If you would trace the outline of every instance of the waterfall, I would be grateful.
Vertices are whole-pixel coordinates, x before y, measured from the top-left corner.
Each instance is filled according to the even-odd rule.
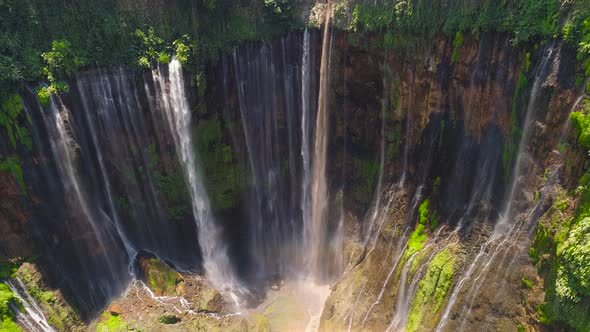
[[[541,62],[535,74],[534,79],[526,109],[525,118],[522,135],[519,144],[516,161],[514,166],[512,181],[507,195],[505,199],[505,205],[498,221],[495,226],[489,239],[481,246],[480,250],[474,258],[472,262],[461,276],[458,283],[455,286],[450,296],[436,329],[437,332],[442,332],[448,324],[452,310],[459,296],[459,294],[467,282],[472,280],[476,271],[480,271],[473,282],[468,295],[475,296],[479,290],[480,282],[483,282],[486,274],[499,252],[505,249],[505,245],[509,243],[511,239],[509,235],[519,231],[518,223],[512,220],[512,207],[515,194],[522,175],[525,170],[522,164],[522,159],[528,149],[532,125],[534,121],[539,94],[547,67],[551,62],[555,44],[554,42],[548,49]],[[470,308],[462,308],[465,313],[462,317],[463,320]]]
[[[56,330],[50,326],[42,310],[27,290],[23,282],[19,278],[15,278],[6,282],[13,294],[15,294],[22,305],[24,310],[22,311],[17,308],[12,308],[16,315],[16,321],[28,331],[35,332],[55,332]]]
[[[310,135],[310,117],[311,117],[309,104],[310,96],[310,78],[311,67],[310,58],[311,54],[310,47],[310,33],[308,29],[305,29],[303,43],[301,74],[301,100],[302,116],[301,114],[302,137],[301,150],[303,175],[302,178],[302,186],[301,211],[303,220],[311,220],[311,214],[310,181],[311,176]],[[310,236],[304,236],[304,241],[308,241]],[[305,242],[304,248],[310,247],[309,243]],[[305,231],[307,235],[307,227]]]
[[[83,314],[91,314],[123,290],[131,278],[128,266],[129,260],[123,240],[119,235],[119,225],[103,210],[100,198],[93,190],[88,181],[84,181],[81,175],[92,171],[80,156],[82,145],[78,143],[84,141],[81,136],[75,141],[76,127],[75,120],[69,111],[58,97],[52,97],[48,110],[39,110],[43,124],[35,123],[33,130],[37,146],[45,146],[40,142],[42,131],[48,136],[50,157],[56,168],[57,179],[46,179],[50,184],[51,190],[64,196],[61,204],[65,204],[63,219],[59,225],[51,225],[43,226],[66,237],[60,243],[47,243],[48,248],[53,251],[50,259],[61,268],[61,277],[67,279],[77,297],[78,305]],[[53,207],[56,212],[62,211],[60,207]],[[47,174],[54,174],[50,169]],[[27,111],[32,115],[32,110]],[[84,172],[78,171],[83,168]]]
[[[100,141],[98,140],[96,130],[94,124],[90,118],[91,114],[90,108],[88,105],[88,99],[85,94],[84,90],[80,84],[78,84],[78,91],[80,94],[84,107],[84,112],[82,112],[85,116],[90,133],[92,143],[95,147],[97,152],[96,153],[100,170],[101,179],[107,196],[108,207],[116,227],[117,232],[123,243],[129,257],[135,257],[137,252],[126,235],[121,225],[114,203],[110,180],[108,176],[104,162],[104,160],[101,150]]]
[[[547,66],[552,58],[555,45],[555,41],[549,48],[546,55],[543,59],[535,76],[528,103],[524,122],[522,136],[520,140],[513,172],[513,177],[509,193],[505,201],[505,207],[502,212],[500,220],[496,224],[491,238],[495,238],[504,235],[508,230],[507,228],[512,225],[509,220],[511,216],[515,193],[520,182],[520,178],[523,172],[523,157],[529,147],[530,134],[535,115],[535,110],[537,105],[540,89],[542,85],[542,79],[546,71]]]
[[[296,132],[299,125],[299,120],[295,113],[301,105],[304,109],[310,101],[297,99],[300,87],[306,91],[306,98],[312,98],[308,84],[312,85],[312,78],[303,73],[305,66],[299,68],[297,54],[289,51],[295,46],[301,45],[301,39],[294,35],[288,35],[282,39],[267,45],[248,45],[235,49],[225,62],[233,67],[233,77],[224,76],[224,81],[229,82],[234,81],[237,98],[237,105],[229,104],[239,116],[241,127],[233,129],[234,143],[245,148],[244,164],[250,173],[250,186],[247,197],[246,212],[249,234],[248,239],[250,252],[254,263],[252,269],[257,280],[262,280],[289,272],[300,272],[298,249],[300,245],[301,223],[301,193],[298,183],[299,169],[298,136]],[[307,83],[302,87],[298,85],[300,74]]]
[[[103,196],[103,205],[118,226],[119,233],[131,258],[139,251],[147,251],[174,264],[178,269],[193,270],[198,266],[200,258],[198,243],[193,239],[196,235],[196,227],[190,215],[190,202],[189,193],[185,186],[182,166],[177,162],[163,164],[169,155],[175,156],[172,136],[163,117],[156,106],[149,103],[152,99],[150,94],[144,95],[153,86],[149,80],[140,81],[138,86],[133,76],[119,68],[80,75],[76,80],[79,101],[72,100],[73,107],[79,107],[80,111],[74,113],[79,132],[84,133],[87,138],[80,142],[80,152],[97,171],[84,175],[95,179],[93,186],[98,196]],[[167,212],[170,206],[162,191],[162,179],[170,182],[171,174],[178,174],[178,192],[185,194],[186,218],[173,220]],[[147,98],[148,104],[142,103]]]
[[[198,229],[198,238],[203,257],[203,264],[209,280],[214,286],[223,289],[233,289],[236,285],[232,268],[219,230],[211,213],[211,209],[198,166],[196,159],[190,126],[191,122],[191,113],[185,93],[181,65],[178,60],[173,59],[168,66],[168,75],[166,79],[162,74],[162,70],[153,71],[153,77],[157,90],[157,96],[161,109],[164,113],[173,136],[185,173],[188,182],[192,205],[193,213]]]
[[[327,205],[327,197],[328,193],[326,179],[326,164],[328,141],[328,98],[329,54],[330,40],[329,36],[330,10],[330,1],[328,1],[325,17],[320,74],[319,92],[315,136],[311,184],[311,220],[304,220],[304,225],[306,230],[304,234],[308,237],[307,267],[309,272],[316,277],[322,277],[325,271],[322,267],[322,253],[325,247],[326,235],[326,222],[325,217]]]

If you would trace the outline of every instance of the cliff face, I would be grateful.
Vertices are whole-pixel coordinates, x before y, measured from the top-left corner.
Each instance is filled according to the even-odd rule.
[[[563,152],[557,145],[569,142],[568,116],[579,92],[575,85],[575,53],[558,43],[542,45],[532,53],[512,47],[506,35],[484,33],[477,39],[467,35],[461,44],[439,34],[433,41],[419,40],[408,50],[390,49],[385,35],[335,32],[330,36],[330,119],[327,173],[329,210],[327,255],[335,282],[321,319],[323,328],[382,330],[404,327],[413,330],[446,329],[517,329],[519,325],[538,330],[536,306],[543,301],[542,283],[527,252],[538,220],[577,183],[585,156],[573,146]],[[23,92],[35,145],[33,156],[23,153],[25,180],[30,195],[25,199],[8,173],[0,173],[3,202],[0,206],[1,254],[6,258],[40,253],[40,268],[54,281],[69,277],[65,293],[88,318],[96,314],[128,281],[127,263],[134,251],[146,250],[184,270],[201,271],[201,258],[187,188],[172,137],[163,117],[154,77],[168,74],[164,65],[153,72],[135,76],[123,69],[88,71],[70,82],[71,92],[54,101],[56,109],[41,109],[30,92]],[[287,279],[303,264],[301,250],[308,170],[306,154],[313,145],[321,40],[318,30],[290,34],[266,44],[245,44],[208,67],[206,82],[187,75],[185,85],[192,114],[192,136],[209,198],[238,275],[253,287],[266,285],[278,275]],[[66,144],[54,127],[58,118],[65,122]],[[64,179],[63,156],[70,156],[71,178]],[[522,287],[523,279],[534,281],[534,287]],[[573,214],[572,201],[564,216]],[[87,210],[75,202],[88,202]],[[491,237],[501,240],[486,245]],[[77,183],[82,192],[71,191]]]
[[[380,149],[384,145],[384,171],[371,174],[383,192],[372,192],[368,211],[357,215],[359,221],[346,227],[357,237],[345,251],[348,265],[343,275],[336,283],[323,313],[322,326],[329,330],[353,329],[380,330],[405,328],[409,331],[438,329],[445,330],[490,328],[494,330],[541,329],[536,306],[543,302],[542,282],[528,253],[538,220],[546,213],[554,215],[554,203],[564,199],[563,192],[572,189],[581,173],[583,152],[574,147],[564,150],[563,145],[570,140],[569,115],[582,90],[574,87],[575,57],[571,49],[558,43],[545,45],[532,54],[513,48],[505,36],[484,34],[477,40],[469,37],[460,45],[453,45],[452,40],[441,36],[430,42],[416,42],[416,47],[409,52],[384,51],[382,35],[358,36],[351,34],[336,37],[336,50],[332,65],[333,113],[336,137],[331,141],[335,148],[346,141],[348,163],[355,158],[379,165]],[[346,176],[351,207],[368,206],[358,197],[359,170],[348,164]],[[575,212],[570,208],[562,212],[564,220]],[[531,285],[523,286],[523,280],[532,280]]]

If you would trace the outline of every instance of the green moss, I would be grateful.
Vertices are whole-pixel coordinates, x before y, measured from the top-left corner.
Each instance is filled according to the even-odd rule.
[[[441,177],[439,176],[437,176],[433,184],[433,193],[439,193],[441,182]]]
[[[590,149],[590,116],[587,115],[586,112],[574,112],[570,115],[570,119],[573,125],[575,132],[576,137],[579,144],[588,149]],[[586,109],[587,108],[585,103],[584,105]]]
[[[419,207],[419,223],[423,225],[424,225],[428,222],[429,212],[429,199],[427,199],[423,201]]]
[[[567,209],[568,205],[566,200],[560,200],[554,204],[555,208],[563,212],[564,211]]]
[[[523,288],[525,288],[530,289],[534,287],[534,282],[527,279],[523,277],[521,280],[521,284]]]
[[[235,208],[246,183],[246,179],[243,178],[243,174],[235,157],[231,145],[225,144],[223,140],[223,134],[221,124],[217,116],[217,114],[207,119],[201,119],[197,127],[193,133],[203,168],[205,185],[211,201],[213,208],[219,210]]]
[[[15,306],[21,310],[23,310],[22,305],[14,293],[10,289],[6,284],[0,282],[0,331],[15,332],[21,330],[14,322],[15,315],[11,307]]]
[[[156,295],[176,295],[177,284],[183,280],[178,273],[172,269],[165,263],[155,258],[149,258],[143,267],[143,271],[149,287]]]
[[[249,323],[250,330],[258,332],[270,332],[271,330],[271,325],[268,319],[264,316],[260,314],[252,314],[250,320],[250,325]]]
[[[526,98],[525,93],[528,86],[528,80],[525,74],[528,68],[527,68],[526,55],[525,58],[525,67],[518,76],[517,83],[512,101],[511,120],[511,124],[510,131],[506,137],[503,154],[503,159],[504,173],[508,174],[511,166],[516,156],[521,135],[521,130],[519,126],[518,115],[518,108],[526,102]]]
[[[169,325],[170,324],[175,324],[181,321],[181,320],[178,316],[171,314],[166,314],[162,316],[157,320],[160,322],[160,323]]]
[[[462,32],[461,31],[457,31],[453,40],[453,46],[452,61],[456,63],[459,59],[459,48],[463,45],[464,41],[464,37]]]
[[[545,296],[545,302],[538,307],[540,321],[547,325],[558,323],[563,323],[575,330],[583,331],[590,330],[590,270],[590,219],[589,215],[590,209],[585,180],[581,180],[582,201],[574,218],[570,219],[564,212],[563,205],[567,206],[567,199],[562,199],[549,210],[549,220],[539,224],[531,252],[531,256],[536,260],[540,273],[544,276]]]
[[[192,212],[192,204],[190,200],[190,195],[186,181],[183,168],[178,160],[174,160],[170,165],[167,170],[161,170],[159,156],[154,144],[150,144],[146,149],[146,153],[148,160],[148,168],[152,175],[155,181],[156,190],[160,199],[164,204],[168,217],[172,220],[182,220],[190,216]],[[145,169],[140,169],[140,172],[145,172]],[[135,179],[134,174],[130,178]],[[125,203],[125,201],[119,201],[119,203]]]
[[[74,309],[62,300],[58,292],[47,289],[42,285],[41,274],[35,270],[33,265],[27,264],[23,264],[15,275],[20,278],[26,286],[29,293],[42,308],[46,314],[47,319],[50,325],[59,331],[68,331],[77,326],[84,326]]]
[[[13,155],[8,157],[4,159],[0,158],[0,172],[8,172],[12,175],[22,192],[26,194],[26,187],[24,181],[23,173],[22,169],[20,165],[20,159],[17,155]]]
[[[352,157],[353,165],[355,187],[354,192],[355,199],[360,203],[364,205],[368,204],[369,201],[374,189],[374,185],[379,169],[379,165],[377,161],[373,160],[366,160],[356,157]]]
[[[448,291],[451,287],[454,274],[454,268],[455,260],[447,247],[436,255],[430,263],[427,271],[424,277],[420,282],[416,294],[411,303],[406,330],[407,331],[416,331],[420,325],[426,313],[433,315],[441,309],[445,301]]]
[[[4,279],[13,278],[18,269],[19,264],[11,262],[0,262],[0,279]]]
[[[423,224],[418,224],[414,232],[410,236],[406,250],[404,254],[404,261],[407,261],[410,257],[424,248],[426,238],[426,234],[424,233],[425,227]]]
[[[97,325],[97,332],[124,332],[128,331],[128,323],[123,320],[121,316],[117,316],[111,315],[105,312],[102,317],[102,321]]]
[[[533,241],[533,244],[529,251],[529,255],[535,260],[535,262],[539,263],[541,256],[545,253],[550,252],[552,247],[552,243],[549,237],[548,231],[543,224],[539,223],[537,228],[535,237]]]
[[[393,161],[398,156],[401,138],[401,127],[400,123],[396,123],[391,129],[386,131],[387,151],[386,156],[388,161]]]

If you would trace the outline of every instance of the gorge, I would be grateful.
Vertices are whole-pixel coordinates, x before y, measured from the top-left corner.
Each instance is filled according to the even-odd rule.
[[[590,4],[587,0],[497,1],[299,1],[161,0],[153,2],[118,0],[68,2],[7,0],[1,4],[0,120],[0,331],[589,331],[590,325],[590,197],[588,158],[590,125]]]

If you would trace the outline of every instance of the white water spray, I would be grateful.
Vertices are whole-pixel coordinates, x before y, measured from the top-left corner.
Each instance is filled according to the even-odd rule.
[[[18,278],[6,281],[6,283],[12,292],[18,299],[25,311],[21,311],[17,308],[13,308],[16,315],[16,321],[22,326],[29,331],[50,332],[55,332],[56,330],[50,326],[40,307],[39,306],[29,293],[23,282]]]
[[[158,72],[152,71],[157,90],[157,97],[161,108],[165,115],[179,153],[188,183],[194,216],[198,229],[198,238],[203,257],[205,271],[210,282],[217,288],[230,291],[230,295],[238,287],[220,232],[211,213],[211,209],[201,176],[198,172],[198,165],[193,147],[191,128],[191,112],[185,92],[181,66],[179,60],[173,59],[169,65],[167,79]]]

